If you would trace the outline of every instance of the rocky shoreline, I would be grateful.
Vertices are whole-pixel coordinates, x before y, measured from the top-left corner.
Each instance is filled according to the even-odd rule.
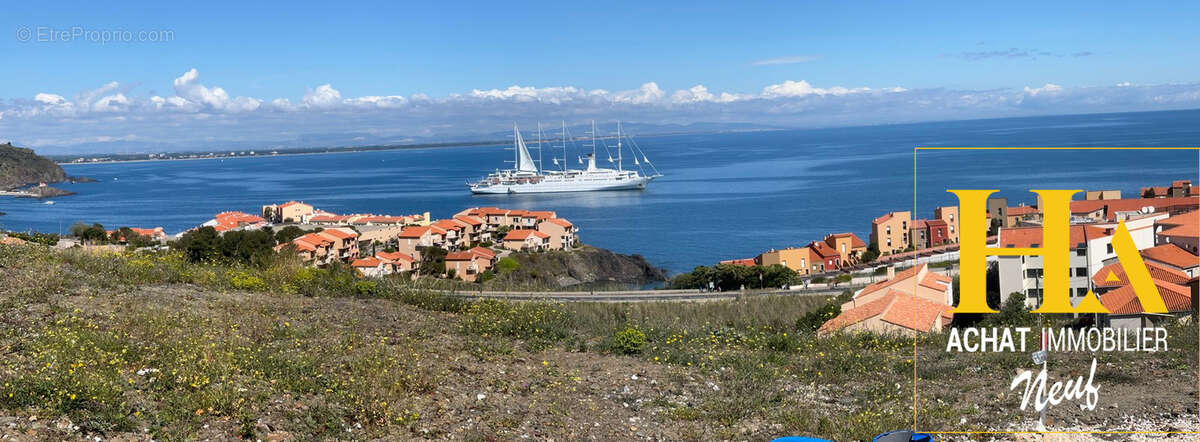
[[[484,285],[494,287],[510,287],[519,286],[532,288],[577,290],[596,289],[624,289],[640,287],[652,283],[667,280],[667,270],[651,265],[641,254],[626,255],[590,246],[583,246],[574,250],[531,253],[514,253],[509,255],[520,267],[507,274],[503,274]]]

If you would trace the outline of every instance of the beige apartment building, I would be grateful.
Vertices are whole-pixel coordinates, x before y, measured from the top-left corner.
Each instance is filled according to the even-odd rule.
[[[911,212],[907,211],[900,212],[890,212],[872,221],[872,227],[870,235],[870,241],[876,244],[881,253],[892,254],[905,251],[910,245],[909,231],[911,222]]]

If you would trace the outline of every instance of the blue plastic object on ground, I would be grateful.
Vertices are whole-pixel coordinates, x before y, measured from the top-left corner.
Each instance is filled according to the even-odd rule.
[[[897,430],[880,434],[873,439],[874,442],[933,442],[933,438],[932,435],[924,433],[914,433],[910,430]]]

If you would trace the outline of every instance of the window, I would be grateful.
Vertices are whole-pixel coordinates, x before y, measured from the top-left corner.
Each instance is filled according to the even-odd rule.
[[[843,244],[841,246],[841,251],[842,253],[846,253],[846,246],[847,245]]]
[[[1114,253],[1114,251],[1111,243],[1108,243],[1106,246],[1107,253],[1110,254]]]
[[[1077,297],[1081,297],[1085,296],[1087,292],[1087,288],[1085,287],[1081,287],[1076,289],[1076,295]]]
[[[1075,270],[1075,276],[1080,277],[1084,277],[1088,276],[1087,273],[1087,268],[1085,267],[1077,267]]]
[[[1079,256],[1085,256],[1086,252],[1086,249],[1084,248],[1077,248],[1076,251],[1076,255]]]
[[[890,236],[891,232],[890,226],[885,226],[885,233]]]
[[[892,245],[891,239],[889,238],[888,237],[886,242],[888,247],[891,247]]]

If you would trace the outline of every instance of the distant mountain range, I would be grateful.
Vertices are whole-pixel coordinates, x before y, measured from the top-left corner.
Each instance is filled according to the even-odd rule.
[[[120,155],[162,153],[241,151],[278,151],[282,153],[294,149],[346,148],[360,146],[391,146],[437,144],[458,144],[484,142],[504,142],[511,139],[511,129],[495,131],[447,135],[443,134],[424,136],[383,136],[367,133],[305,134],[290,140],[256,140],[232,142],[224,141],[207,144],[184,144],[156,142],[137,140],[118,140],[78,144],[67,147],[43,147],[36,150],[43,155],[51,155],[61,160],[74,156],[80,157],[110,154]],[[786,129],[785,127],[747,123],[710,123],[664,124],[622,123],[622,131],[635,136],[647,136],[686,133],[703,133]],[[600,137],[613,136],[616,132],[616,123],[612,121],[597,122],[597,132]],[[543,121],[543,131],[548,139],[557,139],[562,127],[551,121]],[[590,125],[575,125],[567,126],[568,135],[576,138],[585,136],[591,129]],[[518,121],[521,130],[529,140],[529,134],[536,133],[536,122]]]

